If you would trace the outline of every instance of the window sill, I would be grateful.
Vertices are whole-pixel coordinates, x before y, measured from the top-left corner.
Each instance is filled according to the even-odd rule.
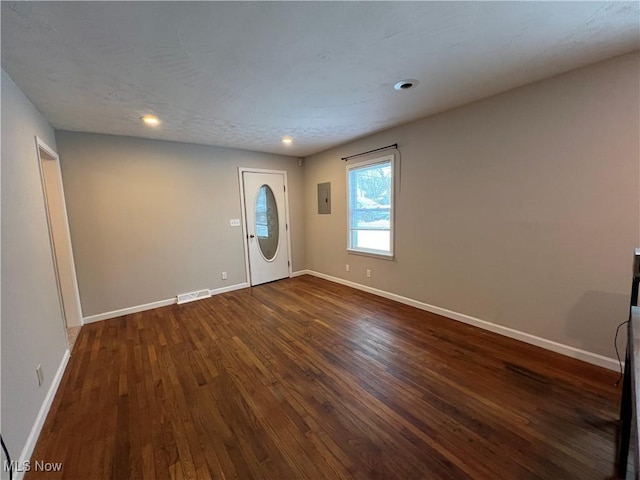
[[[350,254],[365,256],[387,260],[393,260],[395,255],[391,254],[377,252],[375,251],[363,250],[347,249],[347,253]]]

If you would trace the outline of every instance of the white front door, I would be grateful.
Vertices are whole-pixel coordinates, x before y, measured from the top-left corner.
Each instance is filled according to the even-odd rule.
[[[245,216],[250,277],[251,286],[289,277],[289,266],[288,235],[285,195],[285,184],[284,173],[263,173],[242,171],[245,209]]]

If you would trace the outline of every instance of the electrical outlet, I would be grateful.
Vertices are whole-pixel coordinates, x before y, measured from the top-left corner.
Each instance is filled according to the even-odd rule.
[[[36,372],[38,381],[38,385],[40,386],[43,384],[44,380],[42,368],[40,364],[38,364],[36,368]]]
[[[348,273],[350,270],[350,268],[349,264],[346,264],[346,267],[345,269]]]
[[[368,269],[366,271],[366,276],[369,278],[371,278],[371,271],[372,270]]]
[[[222,275],[221,273],[222,280],[227,280],[227,272],[222,272]]]
[[[230,225],[230,227],[239,227],[240,225],[240,219],[230,219],[229,223]]]

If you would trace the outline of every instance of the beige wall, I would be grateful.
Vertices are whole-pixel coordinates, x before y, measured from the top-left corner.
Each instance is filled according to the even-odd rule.
[[[633,250],[639,244],[639,66],[638,53],[604,62],[368,137],[305,159],[306,249],[307,268],[397,294],[594,353],[614,358],[613,339],[616,325],[627,319]],[[340,157],[398,142],[400,146],[399,181],[396,197],[396,259],[392,261],[346,254],[345,164]],[[332,215],[316,214],[316,183],[332,182]],[[421,90],[399,94],[428,94],[428,85],[420,85]],[[365,278],[366,268],[372,269],[372,278]]]
[[[13,460],[18,460],[67,347],[54,270],[35,140],[36,135],[52,148],[56,147],[54,132],[6,73],[2,70],[1,87],[2,131],[1,166],[2,170],[1,199],[2,212],[1,267],[1,410],[1,432]],[[45,381],[39,388],[35,369],[39,363],[42,367]]]
[[[65,132],[56,132],[82,306],[85,317],[168,299],[178,294],[201,289],[217,289],[246,282],[242,229],[229,227],[229,219],[241,217],[238,166],[288,171],[293,270],[304,268],[303,169],[297,166],[297,158],[238,150],[116,136]],[[222,271],[228,272],[228,280],[221,280]]]

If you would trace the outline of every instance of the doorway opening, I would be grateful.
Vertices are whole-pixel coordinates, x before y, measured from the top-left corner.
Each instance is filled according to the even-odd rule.
[[[69,229],[59,158],[56,152],[38,138],[36,136],[36,142],[46,215],[51,246],[53,264],[58,290],[61,311],[69,345],[71,351],[83,323],[83,319]]]

